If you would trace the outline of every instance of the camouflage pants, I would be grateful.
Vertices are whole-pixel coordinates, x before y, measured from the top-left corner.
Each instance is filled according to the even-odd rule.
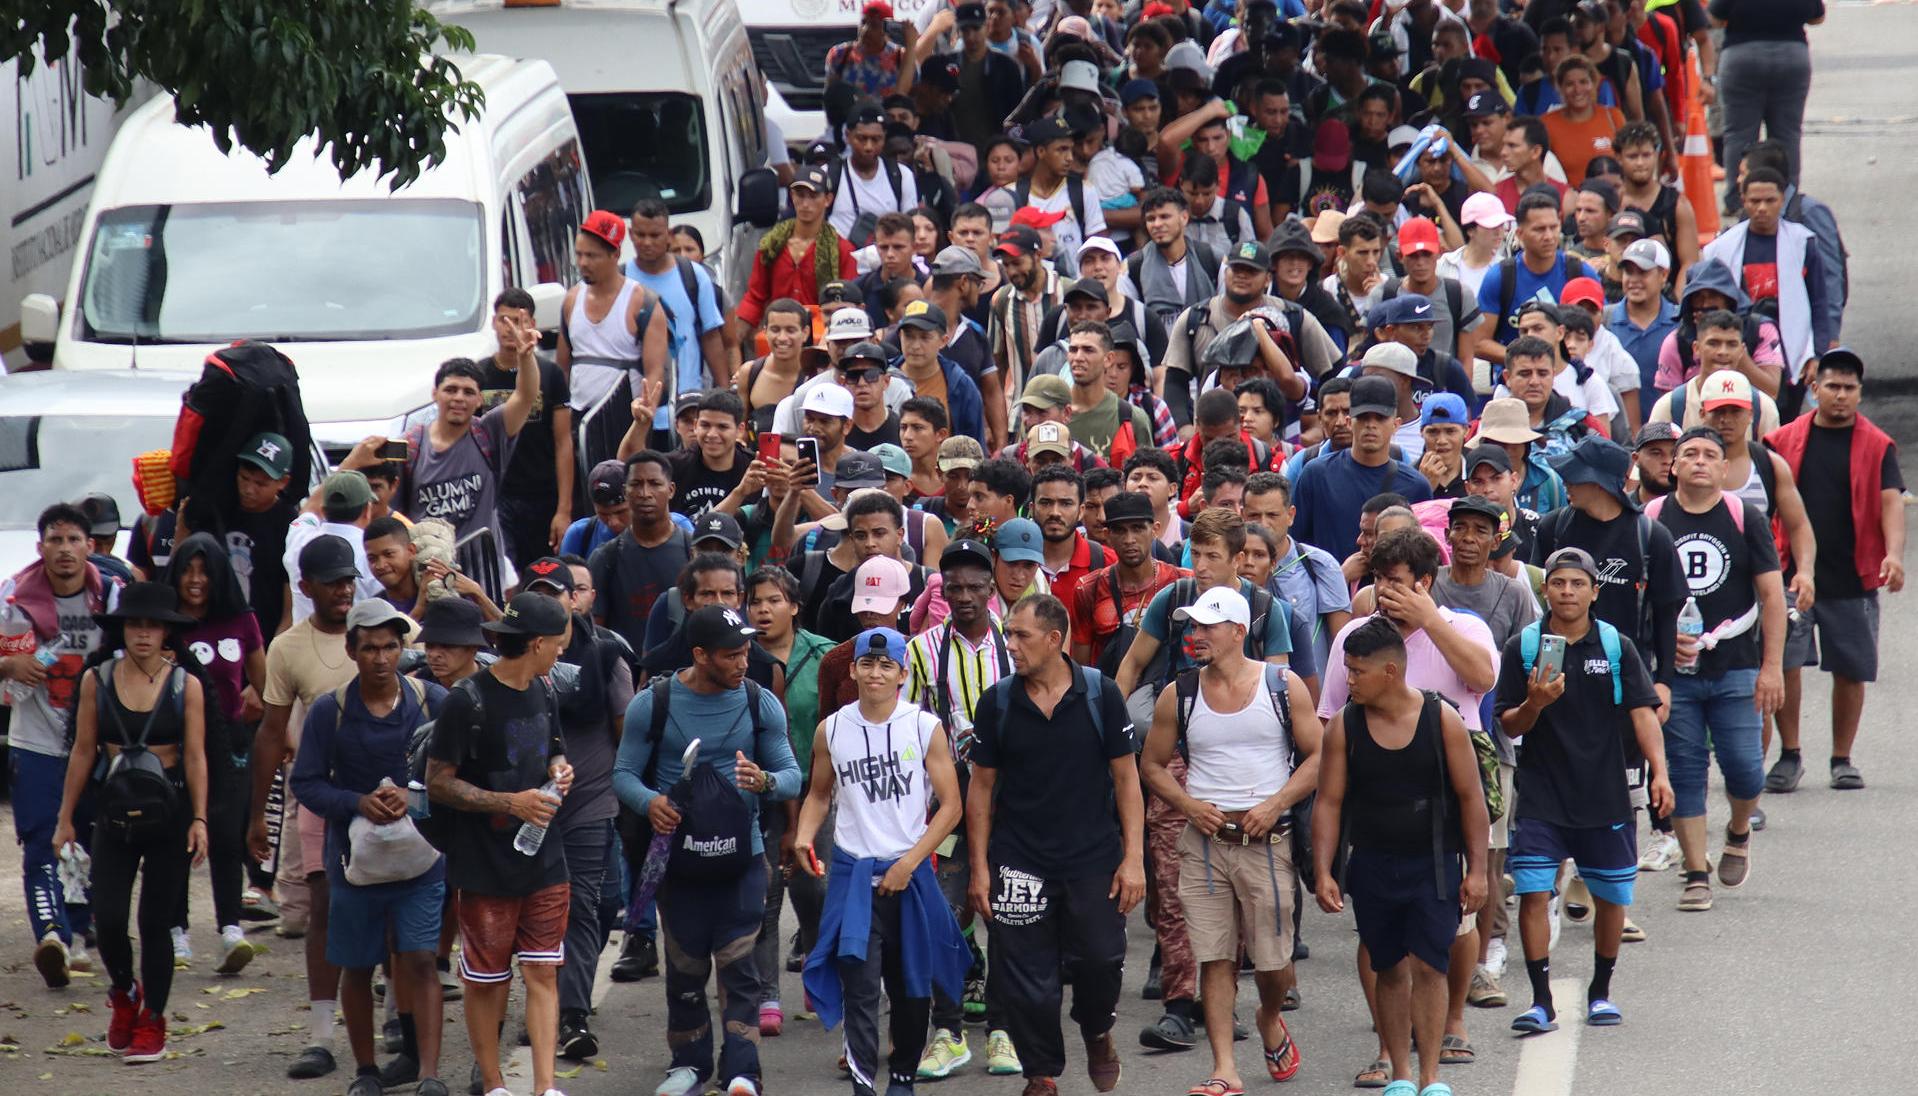
[[[1146,834],[1149,866],[1147,916],[1155,931],[1160,954],[1163,995],[1166,1001],[1195,1001],[1197,994],[1197,966],[1185,931],[1184,912],[1178,893],[1179,867],[1178,839],[1188,823],[1183,814],[1163,799],[1148,792],[1146,808]],[[1185,783],[1186,765],[1176,754],[1166,767],[1183,788]]]

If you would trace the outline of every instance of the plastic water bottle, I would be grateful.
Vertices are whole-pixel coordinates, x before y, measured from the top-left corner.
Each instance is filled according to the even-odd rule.
[[[1688,597],[1677,618],[1677,634],[1682,637],[1688,636],[1695,640],[1701,638],[1704,631],[1704,620],[1695,597]],[[1674,668],[1678,673],[1692,675],[1697,674],[1699,657],[1703,650],[1696,650],[1689,662],[1683,660],[1682,654]]]
[[[547,833],[547,827],[528,822],[524,822],[518,832],[514,841],[514,849],[527,856],[537,855]],[[561,797],[556,783],[550,780],[539,789],[542,796],[558,801]]]
[[[0,609],[0,658],[30,653],[35,650],[35,637],[30,621],[18,608],[13,597],[9,595]],[[22,683],[7,681],[0,689],[0,704],[12,705],[23,700],[31,691]]]
[[[408,814],[415,819],[427,819],[430,815],[431,811],[429,798],[425,787],[420,781],[409,781],[407,788],[408,792]]]

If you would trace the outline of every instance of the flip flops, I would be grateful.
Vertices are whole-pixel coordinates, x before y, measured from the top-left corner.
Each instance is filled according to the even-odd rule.
[[[1377,1059],[1356,1075],[1353,1087],[1363,1089],[1379,1089],[1386,1088],[1390,1080],[1390,1066],[1384,1059]]]
[[[1264,1062],[1270,1077],[1276,1082],[1290,1081],[1299,1071],[1302,1065],[1302,1056],[1287,1030],[1278,1049],[1266,1049],[1263,1054]]]
[[[1522,1035],[1540,1034],[1557,1030],[1559,1025],[1554,1018],[1550,1017],[1542,1006],[1534,1005],[1512,1021],[1511,1029]]]
[[[1444,1082],[1434,1082],[1418,1092],[1418,1096],[1454,1096],[1452,1088]]]
[[[1419,1096],[1416,1084],[1409,1080],[1395,1080],[1385,1087],[1383,1096]]]
[[[1188,1090],[1187,1096],[1244,1096],[1244,1089],[1219,1078],[1210,1078]]]
[[[1586,1023],[1590,1026],[1615,1026],[1622,1023],[1622,1015],[1619,1009],[1607,999],[1600,998],[1589,1001]]]
[[[1443,1036],[1441,1043],[1440,1064],[1445,1065],[1457,1065],[1472,1064],[1476,1059],[1475,1051],[1467,1039],[1461,1036],[1447,1034]]]

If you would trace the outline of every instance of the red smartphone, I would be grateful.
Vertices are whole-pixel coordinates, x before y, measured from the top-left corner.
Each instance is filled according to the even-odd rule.
[[[781,456],[782,437],[779,433],[769,432],[758,435],[757,444],[757,458],[769,464],[779,460]]]

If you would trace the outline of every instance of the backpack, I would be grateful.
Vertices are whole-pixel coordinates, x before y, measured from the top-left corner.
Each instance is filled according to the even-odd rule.
[[[666,871],[676,878],[714,882],[737,880],[752,864],[753,813],[732,782],[720,776],[709,761],[699,761],[668,793],[682,817],[674,831]],[[644,778],[648,783],[656,770],[658,750],[669,720],[671,674],[649,685],[652,697],[652,717],[647,731],[654,750]],[[762,731],[761,700],[764,690],[756,683],[747,679],[744,684],[754,740]]]
[[[170,468],[180,483],[177,496],[210,505],[206,513],[237,513],[236,457],[249,439],[262,432],[279,433],[291,446],[288,493],[303,499],[311,479],[312,441],[294,364],[276,348],[260,342],[240,341],[207,355],[199,378],[184,394],[172,441]]]
[[[1501,275],[1499,315],[1495,318],[1494,336],[1506,330],[1515,330],[1515,326],[1510,321],[1516,293],[1516,281],[1520,259],[1516,253],[1501,261],[1498,267]],[[1565,277],[1567,281],[1580,277],[1594,276],[1583,260],[1567,252],[1561,252]]]
[[[1635,601],[1636,641],[1652,634],[1648,605],[1646,599],[1649,583],[1651,522],[1656,519],[1656,510],[1649,504],[1635,518],[1636,539],[1639,553],[1640,575],[1634,585]],[[1576,508],[1568,504],[1553,511],[1549,518],[1553,523],[1551,540],[1555,547],[1565,547],[1564,537]],[[1738,511],[1737,520],[1742,524],[1742,511]]]
[[[1616,629],[1610,623],[1594,618],[1593,622],[1597,628],[1602,648],[1609,663],[1613,687],[1613,705],[1622,704],[1622,675],[1620,638]],[[1542,632],[1542,622],[1535,621],[1520,632],[1520,651],[1522,666],[1528,676],[1534,667],[1540,647]]]
[[[1222,261],[1215,255],[1204,244],[1188,235],[1186,239],[1189,262],[1196,262],[1199,267],[1208,271],[1216,271]],[[1142,245],[1138,250],[1133,251],[1127,259],[1127,273],[1135,287],[1142,285],[1143,267],[1146,251]],[[1144,337],[1141,329],[1140,334],[1141,342]],[[1196,325],[1191,329],[1196,330]]]
[[[1279,301],[1280,311],[1286,320],[1288,330],[1271,332],[1274,341],[1296,369],[1304,371],[1304,364],[1299,351],[1298,335],[1302,328],[1304,308],[1296,302],[1283,298],[1272,298]],[[1184,335],[1188,351],[1189,368],[1199,368],[1199,355],[1196,343],[1197,333],[1210,322],[1209,302],[1201,302],[1185,309]],[[1197,379],[1204,380],[1201,374]]]
[[[181,803],[180,792],[161,761],[145,744],[163,706],[171,707],[176,717],[184,719],[185,670],[176,665],[170,672],[167,685],[149,712],[136,740],[128,735],[115,707],[107,703],[112,662],[95,667],[97,716],[101,719],[112,719],[124,744],[118,755],[108,760],[102,747],[97,813],[100,820],[130,845],[141,845],[166,833],[176,819]]]
[[[438,735],[437,718],[422,722],[412,733],[406,751],[407,779],[425,786],[427,769]],[[446,851],[454,811],[434,811],[429,802],[429,816],[413,820],[421,833],[434,847]],[[462,693],[470,700],[472,707],[472,726],[482,726],[484,722],[484,704],[476,673],[455,683],[449,691]],[[556,725],[558,720],[557,695],[550,683],[538,680]],[[401,675],[425,712],[425,683],[406,675]],[[353,683],[349,682],[333,692],[336,705],[336,729],[346,693]]]
[[[878,214],[860,210],[857,188],[844,190],[852,203],[855,221],[843,237],[856,249],[864,246],[872,239]],[[894,197],[895,212],[905,212],[903,196],[903,178],[900,164],[888,157],[882,157],[880,162]],[[844,157],[835,157],[829,167],[829,178],[835,196],[842,191],[841,183],[847,162]]]
[[[1195,603],[1199,594],[1197,579],[1189,576],[1178,579],[1167,588],[1172,591],[1168,609],[1168,634],[1140,679],[1140,683],[1161,686],[1169,674],[1173,652],[1183,646],[1185,625],[1176,618],[1176,611]],[[1263,587],[1255,587],[1250,597],[1251,621],[1247,634],[1248,657],[1258,660],[1265,659],[1264,639],[1267,617],[1273,609],[1275,598]],[[1102,652],[1101,663],[1115,647],[1129,648],[1133,637],[1124,635],[1127,626],[1122,625],[1120,636]],[[1116,604],[1123,604],[1118,600],[1116,571],[1111,572]]]
[[[1745,528],[1745,504],[1743,499],[1733,492],[1721,489],[1721,500],[1729,511],[1734,525],[1738,532],[1742,534]],[[1659,519],[1665,504],[1670,495],[1660,495],[1647,502],[1642,513],[1646,519],[1655,521]]]
[[[1832,219],[1832,228],[1840,257],[1841,285],[1845,300],[1849,300],[1849,251],[1839,233],[1835,215]],[[1803,205],[1805,197],[1802,191],[1795,190],[1785,207],[1783,213],[1784,219],[1803,224]]]
[[[1681,431],[1685,429],[1683,425],[1687,407],[1689,383],[1684,383],[1672,390],[1669,408],[1670,421]],[[1756,442],[1761,439],[1760,415],[1755,411],[1751,417],[1750,434],[1752,441]]]
[[[1445,292],[1445,303],[1450,315],[1455,321],[1463,316],[1466,310],[1464,305],[1462,288],[1456,278],[1441,276],[1439,280]],[[1402,290],[1404,278],[1394,276],[1386,280],[1381,292],[1381,301],[1396,298]]]
[[[1189,759],[1187,736],[1190,716],[1196,704],[1200,689],[1199,670],[1181,672],[1175,679],[1176,699],[1176,724],[1177,734],[1175,748],[1180,758]],[[1264,667],[1264,685],[1278,716],[1289,754],[1294,754],[1287,674],[1286,668],[1267,663]]]
[[[1086,233],[1085,179],[1083,175],[1073,174],[1066,177],[1069,205],[1076,223],[1083,237]],[[1016,208],[1025,206],[1029,203],[1031,184],[1029,176],[1021,176],[1014,190]]]
[[[1086,685],[1086,701],[1092,727],[1097,737],[1103,740],[1104,728],[1102,708],[1103,680],[1106,675],[1096,669],[1074,663],[1074,668]],[[999,723],[1002,727],[1010,706],[1012,683],[1018,680],[1017,675],[1007,675],[987,689],[992,694],[995,713]]]

